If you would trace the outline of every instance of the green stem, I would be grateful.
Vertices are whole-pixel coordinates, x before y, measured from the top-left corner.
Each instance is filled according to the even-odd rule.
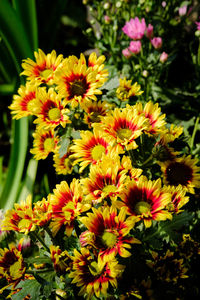
[[[44,268],[46,269],[41,269],[27,270],[26,272],[27,274],[31,274],[34,275],[36,273],[44,273],[49,272],[55,270],[52,268]]]
[[[50,252],[49,248],[48,247],[40,236],[35,232],[30,232],[30,235],[34,236],[35,238],[36,239],[41,243],[48,252]]]
[[[197,117],[194,127],[192,135],[190,142],[190,149],[192,149],[194,145],[194,141],[197,130],[197,129],[199,122],[199,117]]]

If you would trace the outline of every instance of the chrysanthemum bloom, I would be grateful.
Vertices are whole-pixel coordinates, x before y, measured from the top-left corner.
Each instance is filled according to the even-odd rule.
[[[99,258],[94,258],[94,256],[90,254],[89,250],[86,248],[82,248],[80,253],[74,248],[73,267],[73,271],[68,276],[73,279],[71,283],[74,283],[81,288],[79,292],[79,296],[87,295],[87,299],[91,299],[94,294],[98,299],[101,295],[106,297],[108,288],[110,283],[115,289],[117,286],[117,280],[122,274],[124,270],[124,266],[119,264],[115,258],[107,262],[103,261]]]
[[[143,106],[141,102],[139,102],[135,105],[131,107],[129,106],[130,110],[131,108],[139,115],[144,115],[147,120],[149,124],[148,128],[144,131],[147,133],[152,134],[157,134],[162,133],[165,128],[166,130],[165,125],[166,123],[164,119],[165,119],[165,114],[161,114],[161,109],[157,103],[154,104],[153,102],[149,101],[150,102],[146,103],[144,107]]]
[[[84,122],[87,123],[89,128],[91,128],[93,122],[94,123],[98,123],[101,121],[100,117],[103,116],[105,116],[110,109],[111,111],[112,105],[105,101],[88,101],[82,105],[82,109],[84,110]]]
[[[138,168],[134,168],[132,165],[132,164],[131,160],[129,156],[125,156],[125,154],[122,158],[121,162],[121,166],[122,170],[125,170],[126,172],[125,174],[131,178],[129,179],[134,179],[136,181],[138,180],[143,171],[142,169]]]
[[[87,213],[87,217],[80,218],[81,223],[83,223],[87,228],[86,234],[83,232],[80,239],[82,246],[91,245],[97,249],[98,249],[100,258],[104,261],[109,261],[118,254],[123,257],[128,257],[132,254],[125,248],[131,249],[131,243],[140,243],[140,241],[132,237],[128,236],[128,234],[133,227],[133,223],[126,220],[126,212],[122,208],[118,214],[117,209],[112,207],[101,208],[103,207],[97,208],[99,209],[92,208],[93,213]]]
[[[163,189],[166,192],[171,194],[171,201],[167,206],[166,208],[170,211],[169,212],[177,214],[178,213],[182,212],[181,208],[189,201],[189,197],[184,195],[186,194],[186,190],[180,185],[176,186],[164,186]]]
[[[37,61],[34,61],[29,58],[24,60],[22,64],[22,68],[25,70],[20,74],[27,76],[27,80],[40,83],[40,84],[45,83],[49,85],[55,84],[54,83],[55,70],[61,65],[61,64],[63,60],[63,55],[59,55],[59,56],[56,55],[56,51],[54,50],[46,55],[41,49],[38,49],[38,52],[34,51],[35,60]]]
[[[35,124],[37,124],[38,129],[42,129],[41,128],[45,129],[54,128],[60,125],[65,128],[66,124],[71,123],[67,114],[70,111],[62,105],[62,99],[60,95],[56,93],[54,89],[52,88],[48,89],[48,92],[45,87],[39,89],[37,95],[37,117],[34,121]]]
[[[16,203],[14,205],[14,209],[7,210],[5,214],[5,217],[2,223],[2,230],[10,230],[20,232],[26,234],[27,234],[31,231],[35,231],[36,226],[33,220],[33,219],[32,198],[30,194],[26,199],[26,201],[21,201],[20,204]]]
[[[187,156],[179,157],[169,160],[162,162],[157,162],[160,166],[164,176],[164,183],[172,186],[176,186],[180,185],[184,188],[190,193],[194,193],[194,188],[200,188],[200,167],[196,165],[198,164],[198,159],[194,158],[192,160],[191,155]]]
[[[196,241],[195,241],[191,238],[190,234],[183,234],[182,241],[178,246],[178,249],[177,249],[180,256],[187,258],[185,259],[189,259],[193,256],[200,255],[200,244]]]
[[[160,54],[160,59],[159,59],[161,63],[165,63],[163,62],[167,61],[168,57],[168,55],[166,52],[162,52],[161,56]]]
[[[24,278],[25,273],[26,269],[22,254],[15,245],[11,244],[10,244],[8,250],[7,248],[1,249],[0,247],[0,278],[6,278],[7,282],[12,286],[15,287],[20,281],[20,280]]]
[[[71,174],[73,170],[74,160],[71,156],[72,155],[72,151],[71,151],[70,147],[68,148],[66,153],[62,156],[60,158],[59,149],[60,147],[58,146],[55,151],[55,153],[53,157],[54,162],[53,166],[55,167],[55,170],[57,174],[61,174],[65,175],[67,174]]]
[[[68,252],[67,250],[63,251],[59,248],[59,246],[50,245],[50,257],[53,263],[55,271],[58,273],[64,273],[70,270],[71,269],[71,265],[70,267],[72,261],[71,257]]]
[[[147,261],[147,265],[154,270],[155,273],[158,279],[162,281],[175,283],[180,279],[188,278],[188,276],[184,274],[187,272],[187,268],[184,267],[184,263],[183,259],[176,259],[174,255],[174,253],[169,250],[168,249],[164,257],[160,256],[156,252],[152,252],[152,256],[154,260],[155,261]]]
[[[121,169],[120,160],[115,153],[109,156],[104,155],[102,161],[97,165],[91,165],[89,176],[86,178],[80,180],[82,184],[84,193],[87,201],[91,201],[95,204],[102,202],[102,200],[107,198],[110,200],[114,201],[121,192],[123,191],[126,180],[128,180],[127,176],[125,175],[126,171]]]
[[[46,130],[38,128],[36,128],[36,130],[33,134],[33,139],[34,137],[33,144],[33,148],[29,150],[33,155],[34,153],[34,157],[36,160],[45,159],[51,152],[55,152],[56,147],[59,141],[59,139],[56,135],[55,137],[55,133],[54,129],[50,129]]]
[[[88,60],[88,64],[87,65],[93,69],[91,70],[97,71],[96,80],[96,81],[102,83],[100,84],[104,84],[107,79],[108,75],[109,75],[108,70],[104,68],[104,64],[103,64],[106,58],[104,55],[100,55],[98,58],[95,52],[92,52],[89,56]],[[81,54],[82,57],[85,57],[83,56],[85,55]]]
[[[50,202],[52,214],[52,221],[50,225],[54,236],[55,236],[62,226],[64,226],[67,236],[70,236],[74,228],[74,222],[77,217],[82,213],[88,210],[91,206],[89,202],[86,202],[83,194],[81,185],[80,185],[79,181],[74,178],[69,187],[66,181],[62,181],[60,184],[56,185],[56,189],[53,190],[53,194],[49,195],[48,199]]]
[[[128,48],[130,51],[131,52],[135,54],[136,54],[140,53],[141,49],[142,46],[141,41],[131,41],[129,46]]]
[[[152,25],[150,24],[149,23],[146,29],[146,34],[147,38],[152,39],[154,32],[153,34],[153,29],[154,29]]]
[[[88,67],[84,62],[82,55],[79,60],[76,56],[70,56],[64,60],[62,68],[59,68],[56,73],[55,82],[56,80],[58,92],[64,99],[63,101],[64,105],[70,103],[73,108],[79,104],[83,104],[86,100],[97,100],[96,95],[103,94],[98,88],[103,85],[103,80],[100,81],[98,77],[98,68],[96,69],[93,67]]]
[[[51,219],[51,216],[50,205],[49,201],[44,198],[40,201],[38,201],[34,203],[33,214],[33,218],[34,222],[36,225],[41,227],[47,225]]]
[[[143,92],[142,90],[141,92],[141,87],[136,81],[132,86],[132,80],[127,80],[125,76],[122,80],[120,77],[119,82],[119,86],[116,91],[117,98],[121,100],[122,101],[127,101],[132,97],[141,95]]]
[[[177,126],[173,124],[171,124],[170,128],[164,128],[166,129],[162,131],[164,132],[160,132],[160,139],[161,143],[165,145],[171,142],[172,142],[180,136],[183,132],[183,127],[181,126]]]
[[[165,208],[170,201],[171,201],[171,197],[169,193],[164,192],[161,185],[161,180],[159,179],[155,181],[147,180],[145,176],[141,176],[138,181],[133,181],[135,180],[129,182],[126,187],[120,195],[120,200],[116,202],[117,208],[125,207],[132,220],[136,222],[143,220],[146,227],[150,227],[152,224],[152,220],[160,221],[162,220],[171,219],[172,217],[171,215]]]
[[[101,123],[94,124],[94,127],[102,131],[102,135],[110,137],[112,141],[116,144],[116,151],[122,153],[126,150],[137,149],[136,138],[139,137],[143,132],[143,130],[147,129],[148,125],[146,119],[142,114],[138,115],[132,108],[131,110],[129,105],[128,107],[121,109],[116,107],[112,112],[108,112],[107,116],[101,118]]]
[[[126,22],[124,28],[123,26],[122,30],[126,35],[132,39],[136,40],[141,39],[144,35],[146,29],[146,25],[145,20],[146,19],[142,18],[141,23],[138,17],[133,18],[135,19],[131,18],[129,22]]]
[[[80,133],[81,137],[81,139],[76,139],[73,141],[74,143],[71,147],[71,151],[72,149],[73,153],[72,157],[75,159],[74,164],[80,163],[80,172],[82,172],[84,168],[88,166],[90,164],[94,164],[98,163],[101,159],[103,154],[107,154],[109,150],[109,144],[110,142],[108,138],[102,137],[102,135],[100,131],[94,129],[94,131],[93,132],[89,131],[83,131]]]
[[[151,43],[155,49],[160,49],[162,46],[162,38],[160,37],[153,37],[155,38],[151,39]]]
[[[129,51],[129,48],[126,48],[122,50],[122,53],[124,56],[125,57],[128,59],[129,58],[132,56],[132,52]]]
[[[23,85],[20,86],[17,92],[19,93],[15,95],[14,94],[12,103],[9,107],[10,110],[11,108],[11,114],[13,115],[13,119],[20,119],[20,118],[35,114],[36,104],[37,103],[36,99],[36,95],[37,85],[33,83],[27,82],[25,86]]]

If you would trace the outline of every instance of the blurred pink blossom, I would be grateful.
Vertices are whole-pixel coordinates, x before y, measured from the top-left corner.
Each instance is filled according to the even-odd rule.
[[[146,34],[147,38],[151,39],[153,36],[153,26],[150,24],[148,24],[148,27],[146,29]]]
[[[195,22],[195,23],[197,26],[197,30],[200,30],[200,22]]]
[[[160,56],[160,62],[165,63],[163,62],[167,61],[168,57],[168,54],[166,52],[162,52],[162,54]]]
[[[166,1],[163,1],[161,5],[162,5],[163,9],[164,8],[166,7]]]
[[[104,18],[105,23],[108,24],[109,24],[111,20],[109,16],[105,15]]]
[[[179,12],[179,16],[184,16],[186,14],[187,10],[187,5],[183,5],[185,6],[180,7],[178,11]]]
[[[127,47],[126,49],[124,49],[123,48],[122,53],[126,58],[130,58],[132,55],[132,54]]]
[[[123,32],[132,39],[137,40],[142,38],[146,29],[146,26],[145,19],[143,18],[140,23],[140,21],[138,17],[133,18],[135,19],[131,18],[129,22],[126,22],[125,26],[122,29]]]
[[[131,41],[129,47],[129,49],[132,53],[137,54],[141,51],[141,41]]]
[[[151,39],[151,43],[155,49],[160,49],[162,46],[162,38],[160,37],[153,37],[155,38]]]

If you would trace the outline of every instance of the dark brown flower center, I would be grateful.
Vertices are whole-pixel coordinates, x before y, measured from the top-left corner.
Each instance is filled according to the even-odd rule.
[[[167,167],[166,172],[166,178],[170,185],[175,185],[175,186],[179,184],[183,185],[187,185],[190,180],[191,182],[192,178],[192,168],[185,164],[180,162],[173,162]]]
[[[83,96],[87,90],[87,84],[85,80],[84,79],[82,80],[75,80],[71,85],[71,89],[70,89],[72,97],[77,96]]]

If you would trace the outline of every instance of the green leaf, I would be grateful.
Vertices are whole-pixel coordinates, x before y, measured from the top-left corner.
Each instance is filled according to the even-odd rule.
[[[39,298],[41,285],[35,280],[24,280],[26,281],[21,281],[17,286],[17,288],[23,288],[20,291],[12,296],[12,300],[17,300],[22,299],[28,295],[30,295],[31,298],[29,299],[34,300],[38,300]]]
[[[111,90],[118,87],[119,85],[119,80],[117,76],[113,78],[107,82],[103,85],[102,89]]]
[[[62,158],[67,152],[68,148],[70,144],[70,139],[65,135],[60,138],[59,146],[60,144],[59,153],[59,157]]]

